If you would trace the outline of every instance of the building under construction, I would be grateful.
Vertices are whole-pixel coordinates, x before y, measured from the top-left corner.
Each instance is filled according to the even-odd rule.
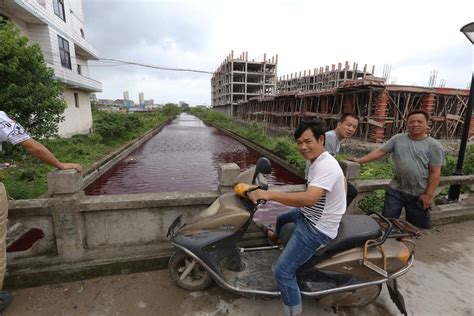
[[[265,53],[262,60],[248,59],[248,52],[245,52],[238,57],[234,57],[233,50],[214,73],[211,80],[212,98],[212,107],[218,107],[222,106],[221,110],[228,109],[230,115],[233,111],[232,106],[246,101],[253,97],[260,97],[275,96],[277,92],[276,84],[277,82],[277,70],[278,56],[276,55],[268,60]]]
[[[258,121],[271,126],[287,128],[293,130],[302,119],[319,118],[325,119],[331,129],[335,128],[340,115],[345,112],[354,113],[361,118],[355,138],[361,139],[372,142],[382,142],[394,135],[405,130],[405,122],[407,114],[413,110],[422,109],[428,112],[431,118],[431,136],[440,139],[455,139],[460,137],[467,105],[469,90],[444,88],[410,86],[387,84],[385,78],[378,78],[373,76],[373,71],[368,73],[366,65],[360,71],[357,64],[352,64],[352,70],[346,61],[344,67],[340,64],[317,69],[310,71],[283,77],[278,81],[278,92],[276,96],[253,97],[246,102],[235,105],[231,110],[231,114],[247,121]],[[469,135],[473,134],[473,123]]]

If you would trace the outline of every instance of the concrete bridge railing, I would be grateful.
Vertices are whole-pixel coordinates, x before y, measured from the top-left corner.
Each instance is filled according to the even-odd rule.
[[[207,207],[218,197],[219,193],[230,190],[239,172],[237,164],[222,164],[219,173],[220,191],[181,193],[154,193],[99,196],[85,196],[83,190],[83,177],[74,171],[54,171],[48,175],[48,182],[50,197],[38,199],[11,201],[9,207],[9,228],[20,226],[41,229],[45,237],[38,241],[28,250],[7,253],[7,286],[18,287],[84,278],[112,273],[123,273],[155,269],[166,266],[167,259],[173,250],[166,237],[168,227],[178,215],[183,214],[185,219],[196,214]],[[389,180],[375,180],[373,181],[354,181],[362,196],[387,186]],[[452,211],[458,212],[460,216],[472,216],[474,200],[470,196],[461,203],[448,205]],[[441,185],[449,185],[455,183],[474,185],[474,176],[443,177]],[[350,162],[341,164],[351,182],[358,175],[358,165]],[[304,185],[275,187],[271,188],[276,190],[295,191],[304,190]],[[258,238],[263,239],[259,230],[251,230],[247,239]],[[358,212],[353,207],[349,212]]]

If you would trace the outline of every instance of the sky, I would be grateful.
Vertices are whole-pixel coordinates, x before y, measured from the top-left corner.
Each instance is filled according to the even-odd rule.
[[[460,31],[461,26],[474,21],[474,0],[429,1],[425,0],[372,1],[358,0],[321,1],[311,0],[242,0],[238,1],[188,0],[163,1],[159,0],[83,0],[86,37],[98,51],[100,58],[111,58],[158,66],[191,69],[214,72],[232,50],[237,57],[243,52],[248,52],[249,59],[261,60],[278,55],[278,76],[349,61],[350,65],[357,62],[360,70],[367,63],[369,71],[375,65],[375,76],[382,76],[384,65],[391,65],[389,83],[428,86],[431,71],[437,70],[437,86],[444,79],[446,87],[466,89],[470,84],[474,58],[473,46]],[[104,92],[96,94],[98,98],[121,99],[124,91],[129,91],[131,99],[138,101],[138,92],[144,92],[145,98],[160,103],[185,101],[191,105],[211,105],[211,74],[160,70],[134,66],[119,66],[115,63],[92,60],[89,64],[91,77],[102,82]]]

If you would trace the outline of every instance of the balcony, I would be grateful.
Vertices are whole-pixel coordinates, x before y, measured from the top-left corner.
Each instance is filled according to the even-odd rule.
[[[102,92],[102,83],[90,78],[76,73],[68,69],[56,66],[54,69],[55,75],[54,77],[65,84],[66,88],[78,89],[83,90],[89,92]]]

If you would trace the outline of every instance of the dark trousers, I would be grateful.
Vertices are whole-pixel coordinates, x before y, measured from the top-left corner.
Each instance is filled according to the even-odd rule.
[[[414,225],[418,227],[427,229],[431,227],[431,219],[429,209],[425,210],[422,205],[421,201],[418,196],[414,196],[391,188],[387,188],[385,193],[384,208],[382,215],[386,217],[393,218],[399,218],[403,207],[405,208],[406,217],[407,221]]]

